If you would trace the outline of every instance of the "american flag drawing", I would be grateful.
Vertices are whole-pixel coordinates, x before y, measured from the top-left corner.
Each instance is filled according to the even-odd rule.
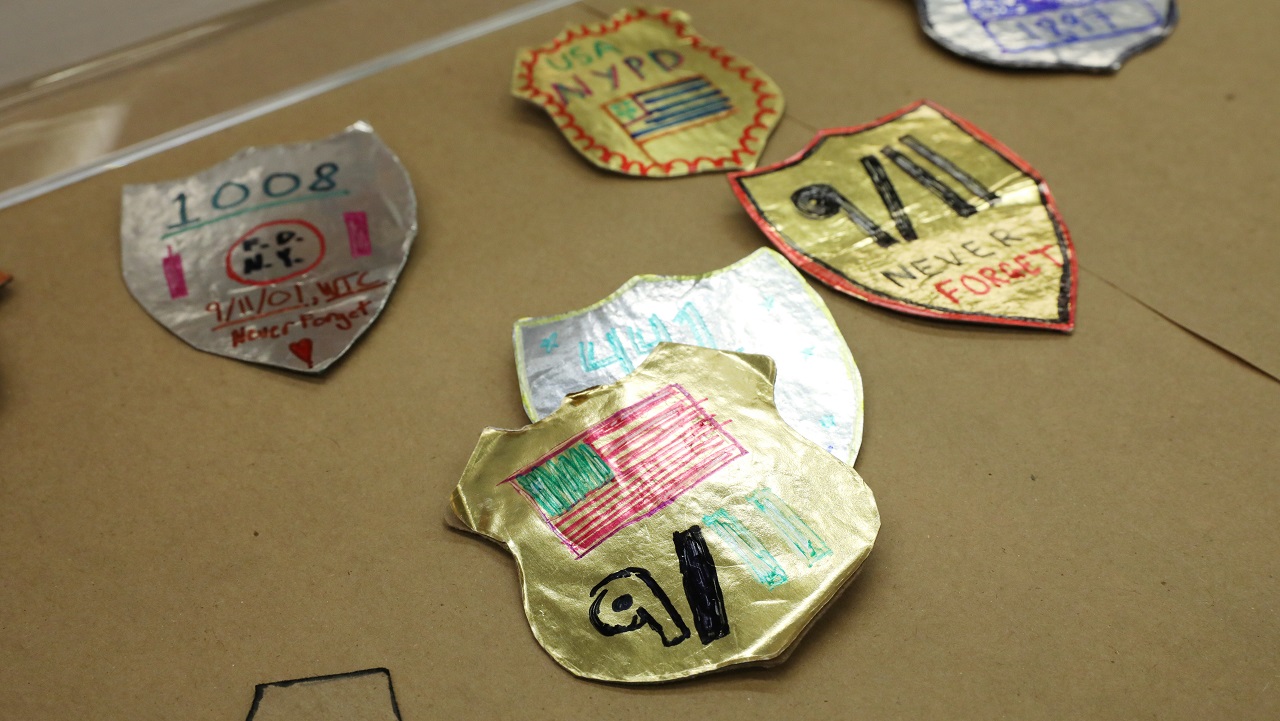
[[[511,484],[535,505],[553,531],[577,557],[581,557],[621,529],[658,511],[712,474],[748,452],[681,386],[673,383],[641,401],[619,411],[562,444],[554,451],[503,481]]]
[[[731,113],[734,108],[728,96],[702,76],[694,76],[626,96],[608,103],[605,107],[635,141],[643,142],[659,135],[684,129]]]

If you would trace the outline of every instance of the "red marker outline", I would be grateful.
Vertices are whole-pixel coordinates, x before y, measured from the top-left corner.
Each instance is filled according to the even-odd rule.
[[[1073,243],[1050,190],[1042,177],[1032,166],[1003,144],[967,121],[944,108],[928,100],[920,100],[874,121],[858,126],[820,130],[803,149],[785,160],[765,167],[752,170],[731,172],[726,176],[735,195],[751,217],[778,250],[800,269],[834,289],[869,302],[905,313],[929,318],[1048,329],[1070,332],[1074,329],[1078,276],[1078,267]],[[861,285],[788,243],[762,214],[740,179],[765,174],[800,163],[827,137],[855,134],[890,122],[923,106],[932,108],[1036,181],[1043,205],[1047,210],[1059,241],[1058,246],[1064,260],[1064,286],[1059,293],[1059,307],[1066,298],[1066,321],[1050,321],[1019,317],[1005,317],[976,313],[944,311],[918,305],[883,294]]]

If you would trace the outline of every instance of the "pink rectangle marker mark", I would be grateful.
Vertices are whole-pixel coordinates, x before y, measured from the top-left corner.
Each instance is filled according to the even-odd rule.
[[[367,214],[362,211],[344,213],[344,221],[346,225],[349,241],[350,252],[352,257],[364,257],[372,254],[372,247],[368,227]]]
[[[187,297],[188,291],[185,281],[185,276],[180,255],[174,253],[171,246],[168,246],[168,253],[162,260],[163,271],[166,279],[171,299],[177,299]]]

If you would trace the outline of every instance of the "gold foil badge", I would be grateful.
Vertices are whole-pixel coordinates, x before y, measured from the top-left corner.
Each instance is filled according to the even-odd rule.
[[[621,11],[602,23],[569,27],[550,44],[522,50],[517,56],[512,87],[513,94],[543,106],[574,147],[592,163],[605,169],[643,177],[667,177],[754,167],[763,144],[783,113],[783,98],[777,85],[754,66],[695,33],[686,14],[668,9],[635,8]]]
[[[1047,186],[1033,168],[1007,148],[966,121],[925,100],[876,121],[859,127],[822,130],[806,149],[781,164],[728,176],[737,197],[777,248],[802,270],[840,291],[902,312],[935,318],[1068,331],[1073,329],[1077,271],[1073,246]]]
[[[774,364],[768,357],[663,343],[624,380],[573,394],[554,414],[520,430],[485,430],[452,497],[452,508],[466,528],[507,546],[519,565],[526,614],[536,639],[556,661],[578,676],[618,682],[655,682],[682,678],[742,663],[762,663],[782,657],[838,592],[849,583],[869,553],[880,524],[874,496],[855,471],[791,429],[773,407]]]

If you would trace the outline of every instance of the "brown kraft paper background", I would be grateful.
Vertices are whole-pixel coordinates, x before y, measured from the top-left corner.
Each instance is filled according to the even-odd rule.
[[[540,110],[507,94],[514,51],[617,8],[578,4],[0,212],[0,265],[15,276],[0,301],[0,718],[244,719],[257,684],[387,666],[403,718],[769,718],[1270,719],[1280,714],[1277,612],[1280,384],[1280,355],[1269,217],[1276,177],[1263,143],[1275,110],[1273,10],[1265,2],[1186,3],[1175,35],[1112,77],[1002,72],[954,58],[922,37],[909,1],[684,3],[700,33],[753,61],[781,85],[789,107],[761,162],[789,157],[820,127],[864,123],[924,96],[939,102],[1008,145],[1044,174],[1074,238],[1082,267],[1076,332],[1067,335],[915,320],[819,288],[856,358],[866,389],[866,433],[857,468],[876,494],[884,526],[863,571],[783,665],[643,689],[580,681],[559,667],[534,642],[522,612],[514,563],[501,549],[445,528],[447,501],[482,427],[524,424],[511,349],[512,322],[595,303],[636,273],[691,274],[722,268],[766,243],[718,174],[652,182],[597,172],[574,153]],[[130,297],[119,274],[120,186],[193,174],[244,147],[320,138],[365,119],[406,164],[419,198],[421,232],[400,282],[377,326],[322,380],[273,371],[194,351],[154,322]]]

